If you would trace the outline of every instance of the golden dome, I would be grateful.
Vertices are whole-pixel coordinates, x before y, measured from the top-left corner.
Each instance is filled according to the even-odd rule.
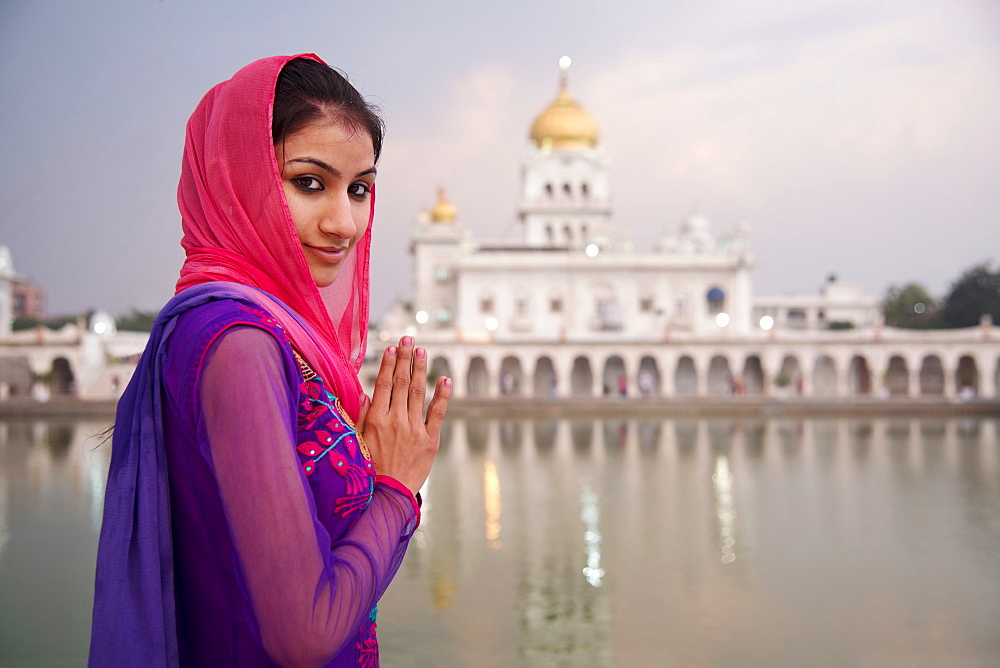
[[[566,83],[566,73],[570,60],[564,56],[560,61],[561,76],[560,81],[560,91],[557,97],[535,120],[531,129],[530,137],[537,147],[561,149],[572,148],[592,148],[597,145],[598,137],[597,125],[593,119],[569,94]]]
[[[430,218],[431,222],[440,223],[453,223],[457,216],[457,210],[455,206],[447,200],[443,188],[438,188],[438,202],[430,212]]]

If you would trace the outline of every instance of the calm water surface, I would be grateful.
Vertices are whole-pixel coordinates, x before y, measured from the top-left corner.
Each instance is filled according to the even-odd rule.
[[[424,520],[396,579],[380,605],[379,629],[385,666],[856,666],[909,665],[1000,666],[1000,419],[710,420],[452,421],[424,497]],[[97,536],[108,452],[89,437],[105,426],[100,422],[0,420],[0,666],[81,665],[85,663]]]

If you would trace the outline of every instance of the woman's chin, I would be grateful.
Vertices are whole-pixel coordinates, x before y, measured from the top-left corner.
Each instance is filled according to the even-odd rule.
[[[334,283],[339,275],[339,267],[334,270],[313,271],[311,274],[316,287],[321,289],[328,287]]]

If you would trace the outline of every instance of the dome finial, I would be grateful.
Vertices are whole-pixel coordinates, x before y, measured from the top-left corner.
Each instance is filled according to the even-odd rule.
[[[562,56],[558,62],[560,70],[560,89],[556,98],[535,120],[531,128],[530,137],[536,147],[544,150],[594,148],[598,141],[598,132],[594,120],[571,96],[567,88],[568,70],[571,64],[570,56]]]
[[[563,91],[567,90],[568,84],[568,70],[572,62],[570,57],[565,55],[559,58],[558,64],[560,71],[560,91]]]
[[[453,223],[457,216],[457,208],[446,198],[444,187],[438,187],[438,202],[433,208],[430,213],[430,221],[436,223]]]

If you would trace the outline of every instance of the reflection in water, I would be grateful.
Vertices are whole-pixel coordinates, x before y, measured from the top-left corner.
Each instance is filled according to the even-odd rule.
[[[997,581],[995,555],[1000,549],[1000,452],[995,421],[864,419],[581,420],[525,422],[519,439],[514,427],[470,422],[455,432],[484,436],[480,443],[453,441],[432,473],[434,514],[426,549],[406,557],[410,577],[394,582],[381,607],[386,635],[394,634],[396,644],[383,640],[385,662],[412,665],[727,665],[811,665],[822,655],[833,665],[894,665],[959,658],[970,663],[998,664],[1000,648],[993,623],[1000,593],[982,584]],[[429,606],[419,582],[444,570],[452,574],[451,606],[431,624],[420,624],[420,612]],[[503,490],[503,550],[490,544],[500,540],[499,489]],[[471,472],[484,483],[472,491],[464,485]],[[476,540],[465,529],[475,508]]]
[[[0,665],[84,665],[88,646],[95,560],[109,451],[93,438],[106,424],[63,420],[14,420],[0,421]]]
[[[500,537],[501,530],[500,519],[502,509],[499,478],[496,466],[492,460],[488,459],[484,462],[483,475],[483,488],[485,512],[486,516],[485,525],[485,533],[488,546],[492,549],[497,550],[502,548]]]
[[[586,555],[586,566],[583,570],[583,574],[589,585],[600,588],[605,572],[601,567],[601,553],[600,549],[601,539],[599,524],[598,495],[586,486],[580,497],[582,507],[581,516],[585,526],[584,540]]]
[[[735,506],[732,493],[733,483],[727,457],[721,454],[716,457],[715,467],[712,478],[716,502],[716,515],[718,522],[722,555],[720,560],[726,565],[736,560],[735,545],[736,540],[735,535],[736,519]]]
[[[995,611],[1000,607],[1000,441],[997,420],[866,418],[851,419],[565,420],[449,421],[438,462],[424,488],[422,519],[400,572],[380,605],[380,635],[385,665],[449,666],[815,665],[820,656],[827,665],[1000,665]],[[85,662],[94,561],[109,449],[86,439],[104,425],[60,421],[0,421],[0,665],[80,665]]]
[[[586,450],[591,448],[593,439],[593,422],[587,421],[571,421],[572,443],[574,448],[578,450]]]

